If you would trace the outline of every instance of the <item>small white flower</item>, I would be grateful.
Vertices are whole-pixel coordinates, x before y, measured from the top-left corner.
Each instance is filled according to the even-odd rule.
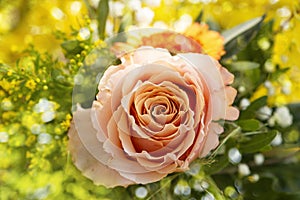
[[[291,81],[287,80],[285,80],[282,84],[282,90],[281,88],[282,93],[287,95],[291,93],[292,84]]]
[[[89,29],[85,27],[84,27],[80,29],[78,34],[81,39],[86,40],[90,37],[91,34]]]
[[[77,1],[73,1],[75,2],[72,2],[70,6],[70,10],[73,15],[75,15],[80,12],[82,6],[81,2]]]
[[[274,139],[272,140],[271,145],[273,146],[277,146],[283,143],[281,142],[283,141],[281,133],[278,132]]]
[[[274,66],[274,62],[273,64],[271,60],[267,60],[264,65],[264,69],[268,72],[271,73],[275,71],[276,69],[275,64]]]
[[[268,123],[270,127],[274,127],[275,126],[276,120],[274,116],[273,116],[268,119]]]
[[[239,163],[242,159],[242,155],[238,149],[234,147],[235,148],[231,148],[228,152],[229,161],[233,164],[235,164]]]
[[[139,198],[141,198],[141,199],[146,197],[148,193],[147,189],[145,187],[141,186],[142,187],[138,187],[135,191],[135,195]]]
[[[167,29],[168,27],[168,26],[165,22],[161,21],[156,21],[155,23],[154,21],[153,27],[156,28],[163,29]]]
[[[143,0],[146,6],[152,7],[156,7],[160,6],[161,2],[161,0]]]
[[[193,189],[199,192],[202,192],[209,188],[209,184],[205,181],[201,181],[197,180],[197,182],[196,180],[193,186]]]
[[[190,195],[191,191],[191,188],[186,184],[182,184],[178,183],[175,187],[174,190],[174,194],[179,195],[183,195],[187,196]]]
[[[290,113],[288,108],[284,106],[280,107],[278,107],[275,112],[273,116],[274,116],[277,123],[277,124],[283,128],[290,127],[288,126],[292,125],[293,121],[293,117]]]
[[[52,136],[50,134],[46,133],[42,133],[38,135],[38,143],[41,144],[49,144],[51,142],[52,138]]]
[[[34,193],[33,194],[34,199],[43,200],[41,199],[46,199],[49,194],[50,187],[49,185],[45,185],[47,186],[36,189]]]
[[[91,5],[92,6],[95,8],[97,8],[100,0],[89,0],[89,2]]]
[[[138,10],[135,14],[135,18],[139,25],[140,26],[146,26],[150,25],[150,24],[152,21],[154,17],[154,13],[150,8],[146,7],[143,8]]]
[[[182,15],[174,24],[174,28],[176,32],[180,32],[181,33],[185,31],[192,23],[193,22],[193,18],[190,16],[192,15],[186,14]]]
[[[239,92],[242,93],[246,91],[246,88],[243,86],[239,86],[238,89]]]
[[[240,102],[240,107],[243,111],[244,110],[250,105],[250,100],[246,98],[243,98]]]
[[[33,124],[30,129],[33,134],[37,134],[41,133],[42,129],[42,125],[38,124]]]
[[[109,5],[110,13],[113,17],[121,17],[123,14],[124,7],[125,7],[123,3],[119,2],[117,2],[109,1]]]
[[[270,118],[272,114],[272,109],[267,106],[264,106],[262,107],[258,110],[256,114],[258,119],[262,120],[266,120]]]
[[[193,176],[198,174],[200,170],[201,166],[198,164],[193,164],[189,167],[191,168],[187,171],[185,172],[188,174],[193,175]]]
[[[140,9],[141,7],[141,1],[139,0],[130,0],[127,5],[128,5],[128,7],[132,10],[136,11]]]
[[[253,175],[248,177],[249,181],[253,183],[257,182],[260,178],[258,174],[253,174]]]
[[[213,196],[214,195],[208,192],[203,196],[202,195],[201,200],[215,200],[215,197]]]
[[[291,10],[287,7],[286,6],[278,9],[277,10],[277,14],[281,17],[285,17],[286,18],[290,17],[292,13],[291,14]]]
[[[58,20],[62,20],[65,15],[62,10],[56,7],[55,7],[51,9],[51,14],[54,18]]]
[[[112,36],[114,32],[113,31],[114,24],[109,20],[106,21],[105,31],[107,35]]]
[[[280,0],[269,0],[271,4],[275,4]]]
[[[41,98],[43,99],[40,99],[38,103],[33,107],[33,110],[37,113],[41,113],[46,111],[50,111],[55,109],[55,105],[54,102],[49,101],[45,98]]]
[[[243,163],[242,163],[238,165],[238,171],[241,176],[247,176],[251,174],[249,173],[251,173],[248,165]]]
[[[13,105],[10,100],[6,99],[1,102],[1,106],[3,110],[8,111],[12,109],[13,107]]]
[[[264,162],[264,155],[260,153],[256,154],[254,156],[254,161],[256,165],[262,165]]]
[[[0,143],[6,143],[8,141],[9,137],[8,133],[6,132],[0,132]]]
[[[267,40],[269,39],[265,37],[263,38],[262,38],[258,40],[258,45],[262,50],[266,50],[270,48],[271,44],[269,40]]]
[[[266,81],[264,84],[264,85],[267,89],[268,90],[268,94],[269,96],[273,96],[275,93],[275,89],[273,85],[270,81]]]
[[[48,122],[52,121],[55,117],[55,112],[53,111],[47,111],[43,113],[41,117],[43,122],[47,123]]]

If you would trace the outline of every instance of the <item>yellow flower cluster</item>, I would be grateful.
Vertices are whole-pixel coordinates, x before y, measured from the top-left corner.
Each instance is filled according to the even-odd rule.
[[[8,63],[12,63],[22,55],[22,51],[29,45],[33,45],[37,50],[51,52],[57,57],[60,55],[59,41],[55,37],[55,32],[60,31],[67,34],[72,30],[71,27],[78,28],[83,22],[83,16],[87,13],[84,1],[70,0],[63,1],[57,0],[48,0],[42,1],[30,0],[26,1],[18,0],[13,1],[5,0],[0,2],[0,50],[0,62]]]

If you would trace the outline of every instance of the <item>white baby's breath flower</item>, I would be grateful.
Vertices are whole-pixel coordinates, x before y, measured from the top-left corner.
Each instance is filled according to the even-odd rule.
[[[228,156],[229,160],[232,164],[236,164],[239,163],[242,159],[242,155],[238,149],[234,147],[235,148],[231,148],[228,152]]]
[[[246,90],[245,86],[239,86],[238,89],[239,92],[242,93],[246,91]]]
[[[109,1],[110,14],[114,17],[119,17],[123,15],[123,11],[125,6],[123,3],[119,2],[117,2]]]
[[[152,7],[156,7],[160,6],[161,2],[161,0],[143,0],[143,2],[144,2],[146,6]]]
[[[209,192],[208,192],[200,198],[202,199],[200,200],[215,200],[215,198],[213,194]]]
[[[254,161],[256,165],[262,165],[264,162],[264,155],[260,153],[256,154],[254,156]]]
[[[174,28],[176,32],[180,32],[181,33],[185,31],[192,23],[193,22],[193,18],[190,16],[192,15],[186,14],[182,15],[174,24]]]
[[[243,163],[242,163],[238,165],[238,173],[242,176],[247,176],[251,174],[249,173],[251,173],[248,165]]]
[[[128,7],[132,10],[136,11],[140,9],[141,7],[141,1],[139,0],[130,0],[127,5],[128,5]]]
[[[273,85],[270,81],[266,81],[264,84],[264,85],[267,89],[268,90],[268,94],[269,96],[273,96],[275,93],[275,89]]]
[[[55,109],[55,103],[50,101],[45,98],[41,98],[43,99],[40,99],[38,103],[33,107],[34,112],[39,113],[40,113],[53,110]]]
[[[141,186],[142,187],[138,187],[135,191],[135,195],[139,198],[142,199],[146,197],[148,193],[147,189],[145,187]]]
[[[153,27],[156,28],[163,29],[167,29],[168,27],[168,26],[165,22],[161,21],[156,21],[155,23],[154,21]]]
[[[262,107],[258,110],[256,114],[258,119],[262,120],[266,120],[269,119],[272,114],[272,109],[267,106],[264,106]]]
[[[276,120],[274,116],[273,116],[268,119],[268,123],[270,127],[274,127],[275,126]]]
[[[9,137],[8,133],[6,132],[0,132],[0,143],[4,143],[8,141]]]
[[[243,98],[240,102],[240,107],[243,111],[244,110],[250,105],[250,100],[247,98]]]
[[[254,174],[248,177],[248,179],[249,181],[253,183],[257,182],[260,178],[258,174]]]
[[[276,69],[275,65],[271,60],[267,60],[264,65],[264,69],[268,72],[271,73],[275,71]]]
[[[38,143],[41,144],[49,144],[51,142],[52,138],[52,136],[50,134],[46,133],[42,133],[38,135]]]
[[[55,112],[53,111],[47,111],[43,113],[42,116],[42,121],[46,123],[52,121],[55,117]]]
[[[83,40],[87,40],[90,36],[91,34],[88,28],[84,27],[80,29],[78,34],[81,39]]]
[[[287,95],[291,93],[292,84],[291,81],[287,80],[285,80],[282,84],[282,90],[281,88],[282,93]]]
[[[152,21],[154,17],[154,13],[150,8],[146,7],[143,8],[138,10],[135,14],[135,18],[138,24],[142,27],[150,25],[150,24]]]
[[[30,129],[33,134],[37,134],[41,133],[43,126],[39,124],[36,124],[36,123],[32,125]]]
[[[285,128],[291,125],[293,121],[293,117],[290,113],[288,108],[284,106],[280,107],[278,107],[275,112],[274,114],[275,120],[279,126],[282,126],[280,127]]]
[[[1,104],[1,108],[6,111],[8,111],[12,109],[13,107],[13,105],[11,101],[7,99],[3,99],[5,100],[2,100]]]
[[[278,145],[282,144],[283,138],[282,140],[282,136],[280,132],[279,131],[273,140],[272,139],[271,145],[274,146],[280,146]]]

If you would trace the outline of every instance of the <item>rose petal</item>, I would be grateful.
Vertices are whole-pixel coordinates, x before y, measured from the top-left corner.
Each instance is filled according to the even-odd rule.
[[[69,139],[68,149],[69,149],[73,158],[75,164],[77,168],[81,170],[84,175],[93,181],[96,185],[103,185],[107,187],[113,187],[121,185],[125,187],[133,183],[133,182],[123,177],[116,171],[102,164],[103,163],[98,161],[100,160],[94,156],[96,155],[94,154],[101,155],[102,159],[108,159],[107,153],[103,152],[102,146],[96,138],[96,131],[92,127],[91,121],[87,119],[89,119],[90,110],[83,110],[79,109],[74,115],[77,119],[74,120],[68,133]],[[84,131],[84,141],[88,143],[92,148],[87,149],[82,140],[83,138],[79,136],[79,131],[85,130]],[[78,132],[78,129],[74,127],[81,127]],[[76,121],[75,125],[74,121]]]

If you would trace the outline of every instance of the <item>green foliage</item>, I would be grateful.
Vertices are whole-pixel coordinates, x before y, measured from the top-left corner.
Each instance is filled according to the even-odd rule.
[[[223,59],[229,58],[233,55],[237,53],[241,50],[246,47],[246,46],[252,38],[256,35],[259,30],[262,23],[265,17],[266,16],[262,16],[248,21],[236,26],[231,29],[222,32],[222,34],[225,40],[225,47],[226,53],[223,57]]]
[[[252,102],[248,108],[247,106],[247,109],[242,111],[240,114],[239,120],[240,119],[250,119],[255,118],[257,111],[257,110],[267,104],[267,98],[268,97],[264,96],[262,97],[261,97]]]
[[[105,35],[106,20],[107,20],[108,15],[109,11],[108,0],[100,0],[98,5],[97,12],[98,28],[98,32],[100,39],[104,39]]]
[[[267,131],[269,132],[264,132],[260,133],[248,138],[248,140],[240,143],[239,146],[239,150],[244,153],[252,153],[257,152],[261,150],[271,143],[271,142],[275,137],[277,133],[277,131]]]

